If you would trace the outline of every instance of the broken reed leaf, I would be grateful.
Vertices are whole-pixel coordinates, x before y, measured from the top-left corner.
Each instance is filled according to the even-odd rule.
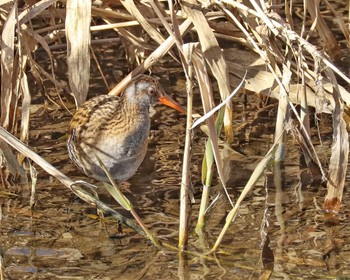
[[[246,73],[241,81],[241,82],[229,96],[218,105],[214,108],[201,117],[196,120],[193,124],[191,128],[192,129],[193,129],[198,125],[203,122],[210,117],[228,103],[233,96],[240,90],[243,85],[245,81]]]
[[[33,44],[28,44],[27,49],[31,51],[31,52],[35,51],[36,47],[36,45],[31,45],[34,44],[36,42],[40,44],[46,52],[47,53],[50,60],[52,76],[54,77],[54,68],[53,57],[49,46],[46,40],[36,32],[30,27],[24,24],[21,25],[21,30],[25,31],[27,34],[28,37],[29,36],[35,40],[31,40],[27,37],[25,39],[25,44],[29,41]]]
[[[229,86],[228,69],[226,61],[221,48],[212,29],[211,29],[207,20],[202,11],[191,7],[192,4],[194,8],[197,4],[196,0],[190,0],[185,3],[191,4],[190,5],[185,5],[180,2],[181,7],[188,16],[192,21],[196,29],[198,36],[203,55],[211,70],[216,80],[217,80],[220,94],[222,100],[225,100],[229,95],[230,91]],[[226,107],[224,119],[224,125],[226,138],[231,144],[233,141],[232,112],[232,106],[230,102],[226,102]]]
[[[205,113],[209,112],[214,105],[214,103],[211,84],[209,78],[206,68],[206,65],[204,59],[200,50],[196,50],[193,54],[192,60],[193,64],[199,84],[200,91],[203,107]],[[215,126],[215,120],[213,116],[209,116],[206,121],[209,131],[209,136],[211,143],[216,165],[220,180],[224,189],[226,196],[230,203],[233,208],[233,203],[231,198],[227,190],[226,185],[227,178],[225,178],[222,165],[223,165],[219,149],[217,132]]]

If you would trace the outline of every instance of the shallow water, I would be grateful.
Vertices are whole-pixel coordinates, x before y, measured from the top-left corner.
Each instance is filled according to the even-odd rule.
[[[307,172],[301,172],[299,166],[299,150],[293,137],[289,135],[285,167],[280,181],[274,177],[271,168],[246,198],[236,219],[229,229],[217,254],[208,256],[203,255],[214,243],[223,225],[230,207],[223,195],[209,213],[205,234],[201,239],[190,231],[189,252],[181,258],[172,250],[158,251],[145,239],[126,227],[121,227],[107,217],[99,218],[94,207],[80,200],[68,189],[39,169],[36,201],[33,212],[29,206],[29,186],[12,185],[1,197],[1,246],[3,257],[3,269],[7,279],[217,279],[256,279],[263,276],[262,248],[263,232],[268,235],[274,258],[273,272],[270,279],[345,279],[350,276],[349,257],[349,193],[345,190],[338,226],[326,226],[323,220],[322,205],[326,190],[325,185],[310,186]],[[122,189],[151,230],[165,243],[176,246],[177,242],[179,207],[179,190],[181,175],[185,125],[185,118],[171,109],[159,106],[152,122],[152,130],[148,154],[138,173],[128,182],[122,184]],[[256,164],[272,145],[273,122],[276,106],[272,104],[262,109],[258,109],[257,97],[248,95],[247,111],[243,110],[241,98],[236,99],[235,126],[239,127],[234,148],[242,154],[230,153],[231,176],[228,185],[231,196],[237,198]],[[32,114],[30,146],[55,166],[74,179],[83,179],[93,182],[78,171],[68,159],[64,137],[70,116],[63,110],[45,111],[41,109]],[[203,133],[197,130],[193,142],[192,177],[195,201],[192,205],[191,231],[194,227],[201,196],[200,168],[204,142]],[[323,116],[321,127],[324,151],[329,150],[331,137],[329,116]],[[129,217],[103,190],[99,189],[101,199]],[[213,186],[212,197],[223,191],[220,186]],[[171,91],[176,92],[182,83],[178,82]],[[318,134],[314,127],[313,134]]]

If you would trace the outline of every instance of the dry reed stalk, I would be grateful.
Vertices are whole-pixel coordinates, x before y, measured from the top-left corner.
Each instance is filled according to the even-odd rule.
[[[182,50],[184,54],[184,57],[188,66],[187,71],[187,82],[186,86],[187,96],[187,110],[186,127],[186,131],[184,153],[183,161],[182,178],[180,192],[180,206],[179,235],[179,239],[178,246],[181,251],[184,251],[188,241],[189,202],[189,188],[191,184],[190,179],[190,175],[191,173],[190,168],[191,158],[192,134],[193,132],[191,128],[192,126],[192,117],[193,95],[193,84],[192,80],[193,78],[192,57],[193,51],[195,47],[192,43],[184,45]]]
[[[274,159],[275,162],[280,162],[284,161],[285,155],[285,129],[288,123],[290,116],[289,105],[287,93],[288,92],[292,74],[290,68],[290,64],[287,60],[287,65],[283,64],[283,75],[282,82],[284,86],[283,89],[281,88],[279,95],[280,97],[278,105],[277,116],[276,120],[275,133],[275,137],[279,136],[279,135],[283,134],[283,137],[280,138]],[[288,47],[287,49],[286,51],[288,51]]]

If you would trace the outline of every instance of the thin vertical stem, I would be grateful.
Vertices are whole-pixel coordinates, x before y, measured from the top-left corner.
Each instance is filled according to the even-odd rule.
[[[192,87],[193,89],[192,80],[193,73],[192,70],[192,66],[190,63],[188,68],[187,87],[187,112],[186,133],[184,153],[183,164],[182,178],[180,196],[180,213],[179,236],[179,242],[178,246],[182,252],[184,250],[187,243],[188,235],[188,210],[189,206],[188,197],[188,189],[190,182],[190,164],[191,156],[192,124],[192,112],[193,96]]]

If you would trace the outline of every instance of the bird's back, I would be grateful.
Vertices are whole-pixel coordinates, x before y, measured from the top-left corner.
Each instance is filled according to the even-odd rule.
[[[69,127],[69,132],[68,149],[70,157],[80,169],[90,176],[100,180],[107,181],[108,179],[100,167],[96,156],[98,156],[107,168],[115,180],[122,181],[126,180],[134,174],[144,158],[147,148],[147,142],[150,126],[150,122],[148,112],[144,112],[136,106],[126,106],[121,97],[104,95],[90,99],[79,108],[73,117]]]

